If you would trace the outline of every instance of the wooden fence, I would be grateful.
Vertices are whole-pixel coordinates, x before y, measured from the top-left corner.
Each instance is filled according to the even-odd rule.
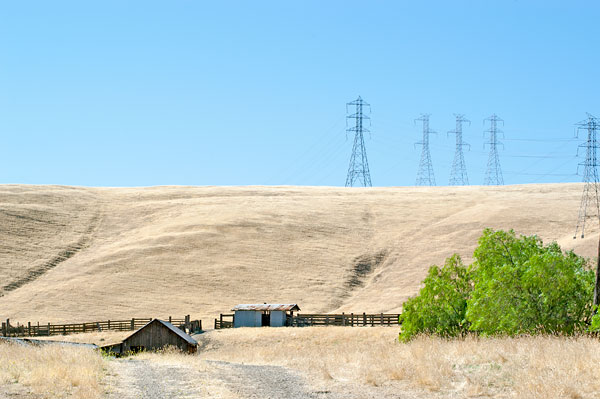
[[[399,318],[400,314],[386,314],[382,313],[376,314],[368,314],[364,313],[360,314],[348,313],[350,314],[343,313],[339,314],[298,314],[292,317],[290,321],[290,326],[348,326],[352,327],[357,326],[386,326],[399,325]]]
[[[298,314],[287,318],[286,325],[295,327],[312,326],[346,326],[350,327],[361,326],[388,326],[399,325],[399,318],[400,314],[387,314],[383,313],[375,314],[366,314],[342,313],[340,314]],[[234,314],[221,314],[219,318],[214,321],[214,329],[232,328],[233,324]]]
[[[99,331],[130,331],[139,329],[152,320],[152,318],[134,318],[125,320],[111,320],[81,323],[59,324],[53,324],[49,323],[43,324],[38,323],[34,324],[30,322],[23,324],[11,325],[9,318],[2,324],[1,335],[7,337],[12,336],[16,337],[25,336],[40,336],[63,335]],[[170,316],[162,320],[168,321],[177,327],[189,332],[197,332],[202,330],[201,320],[190,320],[190,316],[188,315],[183,318],[174,318]]]
[[[233,326],[234,314],[220,314],[220,315],[219,319],[215,319],[214,326],[215,329],[233,328]]]

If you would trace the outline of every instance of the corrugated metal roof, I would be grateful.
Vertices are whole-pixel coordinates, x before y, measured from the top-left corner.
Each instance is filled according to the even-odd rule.
[[[232,309],[232,311],[299,311],[300,309],[297,304],[239,304]]]
[[[170,323],[159,319],[154,319],[126,338],[122,341],[124,342],[142,330],[151,323],[158,322],[162,324],[168,328],[182,338],[188,343],[193,345],[197,345],[197,341],[196,341],[189,335],[180,329],[176,327]]]

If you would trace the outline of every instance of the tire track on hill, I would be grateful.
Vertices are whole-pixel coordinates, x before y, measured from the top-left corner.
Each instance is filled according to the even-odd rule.
[[[3,286],[1,289],[0,297],[4,296],[7,293],[15,290],[35,280],[62,263],[73,257],[89,246],[93,238],[95,232],[103,219],[103,213],[100,209],[91,219],[87,227],[78,240],[74,243],[69,245],[48,261],[39,266],[27,272],[26,275],[11,282]]]

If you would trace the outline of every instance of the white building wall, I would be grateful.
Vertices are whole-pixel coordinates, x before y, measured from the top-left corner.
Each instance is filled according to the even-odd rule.
[[[270,316],[270,326],[273,327],[278,327],[285,326],[286,317],[286,313],[283,311],[271,311]]]
[[[234,328],[241,327],[262,327],[262,312],[258,311],[235,311],[234,322]]]

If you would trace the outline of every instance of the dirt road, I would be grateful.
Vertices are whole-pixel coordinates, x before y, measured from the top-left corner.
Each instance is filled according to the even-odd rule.
[[[134,399],[140,399],[187,398],[200,398],[207,397],[202,394],[198,381],[200,373],[192,368],[181,364],[160,363],[132,358],[118,359],[111,362],[112,372],[106,382],[106,388],[109,398]]]
[[[240,364],[217,361],[198,361],[199,367],[179,362],[157,361],[144,359],[128,358],[111,361],[113,371],[105,383],[109,399],[127,399],[212,398],[236,398],[245,399],[250,398],[279,399],[328,398],[326,399],[356,398],[354,395],[312,390],[306,383],[301,375],[284,367]]]

